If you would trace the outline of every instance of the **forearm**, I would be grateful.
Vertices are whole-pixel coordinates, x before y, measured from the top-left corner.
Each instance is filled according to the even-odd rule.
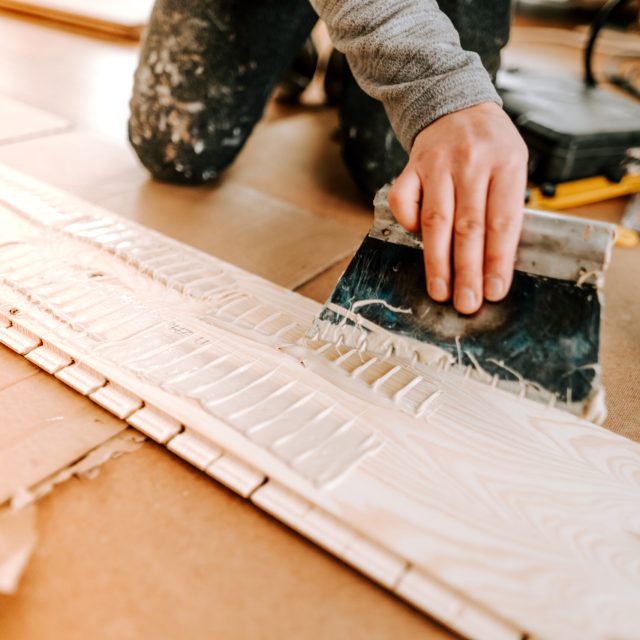
[[[477,54],[465,51],[461,48],[458,34],[449,20],[440,10],[435,0],[310,0],[313,6],[327,25],[334,45],[346,55],[354,75],[364,91],[383,102],[398,138],[406,149],[410,149],[416,135],[433,121],[444,115],[481,102],[500,102],[488,74],[484,69]]]

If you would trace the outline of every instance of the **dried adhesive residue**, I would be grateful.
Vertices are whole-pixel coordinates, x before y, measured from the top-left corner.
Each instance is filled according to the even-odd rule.
[[[404,307],[396,307],[390,304],[386,301],[382,299],[367,299],[365,300],[360,300],[356,302],[351,305],[350,310],[352,313],[356,313],[358,309],[363,308],[361,307],[377,304],[379,304],[396,313],[409,314],[413,313],[412,309]]]
[[[84,457],[73,465],[67,467],[32,487],[23,489],[15,494],[12,499],[11,504],[14,509],[20,509],[32,503],[51,492],[55,486],[64,482],[74,476],[89,479],[95,478],[98,474],[100,466],[106,462],[119,456],[139,449],[146,437],[132,429],[126,429],[90,452]]]
[[[12,594],[16,592],[20,578],[35,546],[37,538],[36,527],[36,506],[30,505],[17,510],[7,507],[0,510],[0,594]]]
[[[97,475],[100,465],[111,459],[123,454],[137,450],[146,438],[132,429],[128,429],[92,451],[78,462],[58,472],[31,488],[25,488],[14,495],[10,505],[0,509],[0,594],[10,595],[16,593],[21,577],[37,542],[35,501],[52,491],[54,487],[75,475],[84,478],[92,478]]]
[[[606,405],[606,400],[604,388],[601,386],[600,388],[594,389],[584,406],[582,417],[587,420],[599,425],[603,425],[608,413]]]
[[[316,319],[307,336],[312,339],[318,338],[329,342],[342,343],[389,357],[393,354],[412,362],[418,359],[425,364],[436,364],[442,362],[452,362],[453,358],[443,349],[435,345],[426,343],[388,331],[365,318],[351,309],[346,309],[329,301],[327,308],[342,317],[342,321],[337,324],[330,321]],[[369,303],[378,301],[362,301]],[[410,310],[400,312],[411,313]]]

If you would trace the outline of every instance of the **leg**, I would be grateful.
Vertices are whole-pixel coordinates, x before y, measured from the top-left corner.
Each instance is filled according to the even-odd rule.
[[[340,112],[342,145],[345,162],[355,182],[370,198],[382,186],[397,176],[403,169],[408,157],[397,140],[381,103],[367,96],[356,83],[347,67],[343,72],[342,98]],[[450,17],[460,34],[462,46],[479,54],[485,67],[494,79],[500,64],[500,51],[508,40],[511,15],[511,0],[439,0],[440,8]]]
[[[369,198],[373,198],[376,191],[399,174],[407,163],[408,155],[399,142],[390,124],[382,103],[367,95],[357,84],[345,60],[343,73],[345,81],[343,87],[339,111],[340,121],[340,136],[343,158],[351,176],[358,186]]]
[[[507,43],[509,36],[511,20],[511,0],[438,0],[439,7],[452,21],[460,36],[462,47],[467,50],[477,52],[480,56],[484,66],[494,79],[499,68],[501,50]]]
[[[198,183],[213,179],[233,161],[262,114],[266,102],[275,85],[301,47],[317,19],[307,0],[156,0],[143,45],[135,77],[129,124],[129,138],[141,161],[156,178],[173,182]]]

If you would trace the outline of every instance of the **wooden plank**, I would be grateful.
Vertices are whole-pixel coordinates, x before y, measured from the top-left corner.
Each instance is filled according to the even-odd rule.
[[[61,132],[70,128],[71,124],[66,120],[42,110],[4,96],[0,96],[0,144],[6,144],[35,137],[39,137]]]
[[[196,187],[182,187],[153,182],[134,158],[131,150],[100,137],[81,132],[71,133],[0,147],[0,161],[97,204],[108,207],[130,218],[284,286],[293,288],[306,282],[355,250],[361,237],[351,229],[282,200],[262,193],[248,186],[225,180],[210,186]]]
[[[10,320],[68,353],[225,451],[313,505],[314,516],[304,524],[339,556],[359,534],[375,548],[400,558],[416,570],[400,593],[472,638],[529,633],[545,639],[575,635],[586,638],[632,637],[639,624],[640,568],[635,560],[640,550],[640,446],[563,412],[489,388],[476,380],[420,363],[411,364],[394,357],[376,359],[386,370],[376,374],[388,383],[392,376],[420,376],[440,393],[432,411],[418,415],[406,399],[383,393],[385,387],[360,380],[346,360],[301,339],[318,305],[118,217],[88,207],[38,204],[43,187],[5,183],[2,194],[14,204],[0,212],[4,237],[22,241],[0,251],[0,300],[19,311]],[[426,585],[438,585],[438,602],[431,605]],[[386,576],[373,566],[381,561],[370,555],[370,574]]]
[[[6,349],[2,349],[2,364],[0,367],[0,390],[10,386],[25,378],[38,374],[39,370],[37,367],[15,353]]]
[[[138,55],[137,46],[130,42],[88,37],[68,29],[53,29],[45,23],[22,19],[14,14],[3,13],[0,17],[0,93],[29,104],[66,119],[76,126],[86,127],[120,141],[125,140],[131,86]],[[55,52],[55,55],[39,55],[42,51]]]
[[[78,0],[31,0],[26,2],[22,0],[0,0],[0,8],[7,9],[25,14],[107,33],[113,35],[135,39],[139,38],[150,14],[153,4],[153,0],[94,0],[89,3]]]

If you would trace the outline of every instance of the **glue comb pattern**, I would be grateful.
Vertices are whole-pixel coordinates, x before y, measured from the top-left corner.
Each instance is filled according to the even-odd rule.
[[[640,446],[568,413],[508,394],[450,368],[405,354],[397,343],[381,354],[370,345],[338,343],[320,332],[305,336],[321,306],[209,256],[0,167],[0,341],[88,397],[408,601],[468,637],[489,640],[534,638],[635,638],[640,627],[640,514]]]

